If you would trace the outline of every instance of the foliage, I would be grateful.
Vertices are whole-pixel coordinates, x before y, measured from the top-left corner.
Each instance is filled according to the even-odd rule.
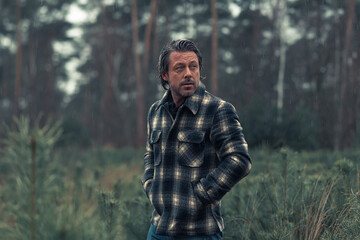
[[[359,1],[314,1],[304,0],[280,1],[276,5],[272,1],[260,0],[254,1],[225,0],[217,2],[218,28],[218,56],[219,96],[231,102],[239,110],[251,147],[266,144],[278,148],[284,145],[296,150],[322,148],[334,148],[338,139],[346,147],[359,147],[359,114],[354,114],[359,107],[356,84],[360,75],[358,65],[359,37],[357,24],[348,25],[349,3],[356,2],[353,8],[355,16],[359,16]],[[133,127],[134,122],[146,121],[136,119],[138,94],[136,89],[133,45],[131,13],[132,8],[131,1],[63,0],[19,1],[0,1],[0,56],[0,114],[3,121],[9,124],[18,107],[20,112],[35,118],[40,111],[46,116],[64,117],[63,128],[66,134],[60,144],[65,145],[78,144],[83,147],[108,145],[116,147],[133,146],[144,146],[145,142],[138,142],[135,137],[137,129]],[[157,61],[161,47],[171,39],[186,38],[194,40],[202,51],[204,65],[201,75],[206,77],[203,81],[210,92],[212,88],[211,77],[213,66],[210,58],[213,52],[211,38],[212,30],[211,1],[195,1],[179,0],[155,1],[137,1],[139,42],[137,48],[141,57],[143,93],[145,100],[144,111],[163,94],[157,78]],[[276,122],[277,87],[280,67],[280,37],[277,22],[285,22],[286,64],[284,71],[284,88],[283,125]],[[157,11],[150,29],[151,5],[156,2]],[[281,20],[282,4],[287,2],[287,14]],[[341,133],[334,133],[344,125],[350,127]],[[337,125],[339,116],[343,116],[345,123]],[[346,90],[340,93],[341,83],[346,83]],[[346,108],[343,115],[336,113],[342,107]],[[19,105],[15,99],[15,92],[19,93]],[[346,34],[347,29],[353,29],[353,34]],[[341,95],[346,95],[340,105]],[[80,16],[88,16],[82,22]]]
[[[283,116],[283,119],[280,123],[276,118],[276,109],[260,98],[254,100],[239,113],[241,122],[244,126],[244,133],[249,145],[255,147],[267,145],[273,148],[278,148],[282,146],[286,146],[296,150],[313,150],[318,148],[319,144],[319,122],[317,116],[306,107],[302,105],[296,106],[293,112]]]
[[[109,240],[116,239],[117,232],[116,229],[118,225],[117,222],[118,217],[119,213],[119,205],[115,199],[112,193],[100,192],[98,195],[98,205],[100,209],[100,217],[102,221],[103,225],[103,230],[99,232],[106,233],[105,236],[101,237],[101,239],[107,239]]]
[[[27,118],[21,118],[16,121],[17,129],[7,130],[6,147],[0,155],[0,163],[6,163],[8,169],[0,179],[0,235],[6,239],[31,239],[32,234],[37,239],[91,239],[118,239],[122,240],[135,239],[145,239],[150,222],[152,207],[144,193],[139,179],[142,172],[142,150],[127,148],[117,150],[102,148],[86,150],[77,148],[66,148],[52,149],[61,132],[61,123],[37,125],[32,129]],[[359,182],[359,150],[350,150],[341,152],[319,151],[308,151],[298,152],[285,148],[274,151],[266,147],[251,150],[254,165],[251,174],[235,186],[224,198],[222,203],[225,222],[224,239],[291,239],[319,240],[332,239],[357,239],[360,235],[359,211],[360,207]]]
[[[75,146],[73,145],[80,147],[88,147],[91,145],[91,141],[88,133],[87,130],[79,120],[73,118],[67,117],[69,118],[66,118],[62,121],[63,137],[58,141],[57,146]]]
[[[244,127],[244,134],[249,146],[254,146],[266,145],[274,147],[280,144],[280,139],[276,137],[278,126],[275,116],[276,116],[276,109],[267,104],[264,100],[260,99],[256,99],[239,113],[240,120]]]
[[[284,132],[286,145],[291,148],[297,150],[313,150],[318,149],[319,145],[319,131],[320,127],[318,118],[310,109],[302,105],[295,106],[294,112],[288,116],[286,116],[284,122],[281,127],[281,130]]]
[[[125,236],[124,239],[128,239],[141,240],[146,239],[147,234],[150,224],[150,220],[149,216],[151,216],[152,208],[147,198],[144,198],[143,192],[138,192],[138,195],[134,198],[130,199],[126,199],[123,203],[121,212],[122,214],[121,224],[122,228],[122,234]]]
[[[45,229],[52,229],[56,228],[56,222],[50,220],[55,216],[56,203],[55,205],[56,196],[63,187],[63,183],[52,160],[51,154],[51,150],[57,140],[61,136],[60,122],[53,124],[48,123],[41,128],[37,122],[31,130],[29,118],[22,117],[14,120],[18,131],[12,131],[7,127],[7,139],[4,141],[6,148],[5,160],[11,164],[11,177],[8,181],[12,191],[7,194],[5,199],[13,202],[9,207],[16,220],[17,224],[9,232],[10,236],[9,239],[42,238],[40,239],[52,238],[52,231],[42,231]]]
[[[359,219],[355,217],[358,211],[359,203],[359,193],[353,194],[352,191],[360,191],[355,186],[342,188],[347,181],[342,169],[347,168],[353,163],[348,160],[342,160],[334,165],[342,167],[318,171],[311,173],[308,169],[304,155],[293,152],[288,149],[282,149],[279,155],[271,157],[270,161],[277,161],[278,167],[271,163],[272,167],[267,170],[259,166],[264,172],[250,176],[232,190],[224,199],[224,213],[226,222],[225,239],[238,239],[238,235],[243,239],[337,239],[335,236],[344,236],[338,239],[357,239]],[[348,172],[347,176],[354,181],[357,176],[353,173]],[[315,164],[314,167],[318,169],[319,165]]]
[[[360,129],[359,127],[355,136],[355,147],[359,148],[360,146]],[[359,125],[360,123],[358,123],[358,127]]]

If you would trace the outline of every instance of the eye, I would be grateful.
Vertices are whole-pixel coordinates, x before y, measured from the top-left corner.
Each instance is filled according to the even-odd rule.
[[[183,70],[184,67],[182,66],[177,66],[176,68],[175,66],[175,71],[179,71]]]

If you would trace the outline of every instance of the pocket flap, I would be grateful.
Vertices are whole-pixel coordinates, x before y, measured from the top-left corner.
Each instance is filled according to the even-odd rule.
[[[181,131],[178,133],[178,137],[177,137],[180,142],[198,143],[199,143],[203,142],[205,134],[205,132],[189,130],[190,131]]]
[[[151,144],[155,143],[159,141],[161,135],[161,131],[159,130],[156,130],[152,131],[152,132],[150,136],[150,142]]]

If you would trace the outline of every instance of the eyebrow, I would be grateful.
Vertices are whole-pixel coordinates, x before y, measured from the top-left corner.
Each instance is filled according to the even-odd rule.
[[[180,64],[181,65],[186,65],[186,63],[182,62],[177,62],[173,65],[176,66]],[[200,64],[195,60],[192,61],[188,63],[190,64],[194,64],[194,63],[198,65]]]

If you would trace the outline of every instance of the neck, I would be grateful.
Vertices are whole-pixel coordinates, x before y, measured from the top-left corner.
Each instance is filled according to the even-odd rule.
[[[176,107],[180,106],[185,100],[186,98],[182,96],[174,96],[172,93],[172,97],[174,104],[175,102]]]

